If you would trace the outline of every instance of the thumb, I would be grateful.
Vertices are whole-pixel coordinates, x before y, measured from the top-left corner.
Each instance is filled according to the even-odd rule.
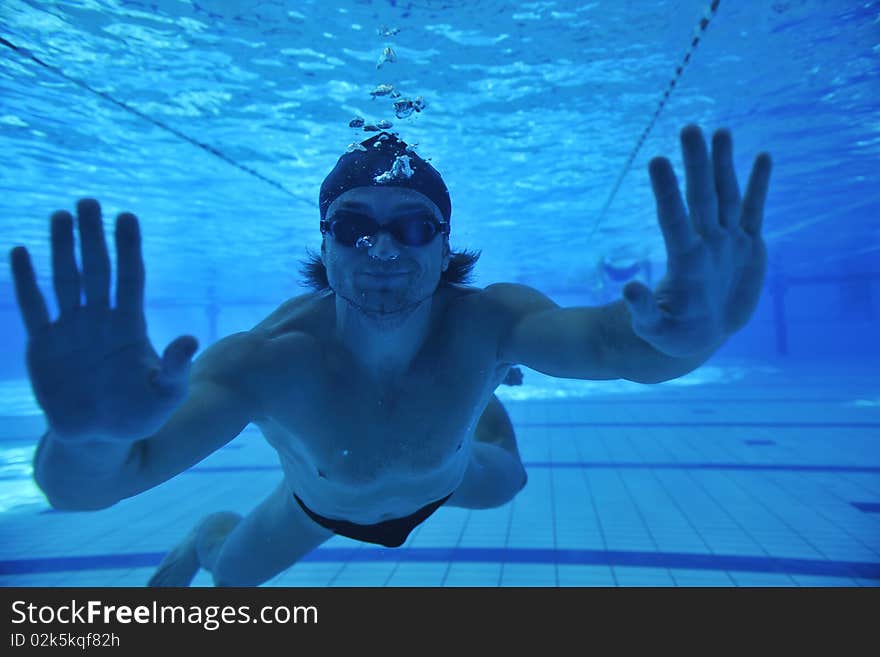
[[[637,281],[631,281],[623,288],[623,297],[631,316],[633,329],[641,338],[650,333],[655,326],[661,321],[662,317],[653,292],[645,285]]]
[[[185,335],[177,338],[168,345],[163,353],[161,361],[161,368],[154,381],[159,385],[168,388],[179,386],[184,383],[189,372],[192,357],[198,347],[198,342],[194,336]]]

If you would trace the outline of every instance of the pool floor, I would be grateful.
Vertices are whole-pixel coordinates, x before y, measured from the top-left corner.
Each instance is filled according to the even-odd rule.
[[[514,501],[494,510],[440,509],[413,532],[403,547],[391,550],[336,536],[265,586],[879,586],[880,578],[880,389],[876,375],[801,371],[754,372],[735,382],[687,386],[662,384],[611,394],[598,392],[587,397],[533,400],[506,399],[530,483]],[[161,486],[102,511],[71,513],[51,510],[32,484],[28,471],[38,418],[0,418],[0,443],[4,456],[0,493],[7,509],[0,514],[0,586],[143,586],[163,556],[205,514],[220,510],[248,511],[273,489],[282,476],[274,453],[254,427],[197,466]],[[199,572],[193,585],[211,586],[210,574]]]

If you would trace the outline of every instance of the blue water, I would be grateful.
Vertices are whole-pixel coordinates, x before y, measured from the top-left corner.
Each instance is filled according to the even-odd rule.
[[[116,0],[44,3],[4,0],[0,11],[0,104],[2,245],[27,245],[53,313],[48,215],[86,195],[101,199],[106,219],[125,209],[138,213],[144,237],[150,337],[160,349],[180,333],[194,333],[202,346],[259,321],[283,300],[302,292],[297,265],[307,249],[319,248],[317,187],[348,144],[367,135],[347,126],[352,117],[386,120],[445,176],[452,198],[452,246],[482,250],[474,283],[519,282],[538,288],[562,305],[595,305],[617,300],[626,277],[656,284],[667,262],[646,169],[651,156],[666,155],[684,180],[677,133],[687,123],[732,130],[741,188],[758,151],[770,151],[775,162],[763,225],[770,263],[762,299],[751,321],[703,367],[680,379],[657,385],[556,380],[525,369],[523,385],[497,391],[511,413],[530,478],[528,487],[510,504],[488,512],[442,508],[395,551],[334,538],[269,585],[869,585],[880,583],[880,350],[876,341],[880,300],[880,2],[722,2],[713,16],[706,1],[622,3],[460,1],[128,2]],[[4,585],[143,585],[160,558],[204,513],[229,508],[247,513],[280,479],[277,458],[253,428],[193,469],[149,492],[94,514],[53,512],[31,478],[30,457],[45,424],[27,383],[24,336],[7,267],[0,276],[0,513],[0,579]],[[426,101],[425,111],[397,120],[388,99],[369,95],[382,82]],[[377,66],[384,47],[393,47],[398,61]]]

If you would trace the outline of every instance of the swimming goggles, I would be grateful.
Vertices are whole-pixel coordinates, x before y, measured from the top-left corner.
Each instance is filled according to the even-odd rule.
[[[373,245],[378,234],[383,231],[389,232],[397,242],[406,246],[424,246],[431,242],[438,233],[449,234],[449,223],[440,221],[430,212],[418,212],[401,216],[386,224],[380,225],[373,217],[353,211],[341,210],[336,212],[328,219],[321,221],[321,232],[331,234],[340,244],[350,247],[368,247]]]

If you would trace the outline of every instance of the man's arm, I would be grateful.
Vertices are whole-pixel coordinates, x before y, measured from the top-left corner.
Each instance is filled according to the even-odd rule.
[[[656,383],[676,378],[688,373],[706,361],[717,347],[689,357],[674,358],[660,352],[633,333],[630,314],[623,301],[596,307],[580,307],[562,308],[537,290],[517,284],[496,284],[486,288],[485,294],[497,311],[502,313],[509,328],[499,344],[499,359],[503,362],[520,363],[548,375],[565,378],[597,380],[624,379],[641,383]]]
[[[724,341],[748,322],[759,300],[766,266],[766,250],[761,233],[771,167],[770,155],[762,153],[755,160],[744,198],[740,194],[733,164],[731,135],[724,129],[713,134],[711,154],[697,125],[688,125],[680,132],[686,179],[686,207],[669,160],[655,157],[648,166],[667,255],[666,274],[654,290],[635,280],[625,284],[621,301],[597,308],[558,308],[541,294],[518,285],[487,288],[487,296],[494,299],[505,315],[509,328],[500,344],[500,355],[504,361],[519,362],[555,376],[596,379],[622,378],[651,384],[681,376],[705,362]]]
[[[123,499],[157,486],[200,461],[236,437],[254,417],[257,408],[249,393],[241,364],[253,353],[254,340],[246,334],[237,334],[223,339],[207,350],[193,365],[186,399],[157,432],[146,438],[133,442],[116,442],[98,439],[74,441],[59,439],[50,431],[41,440],[34,458],[34,477],[54,508],[69,510],[94,510],[108,507]]]

